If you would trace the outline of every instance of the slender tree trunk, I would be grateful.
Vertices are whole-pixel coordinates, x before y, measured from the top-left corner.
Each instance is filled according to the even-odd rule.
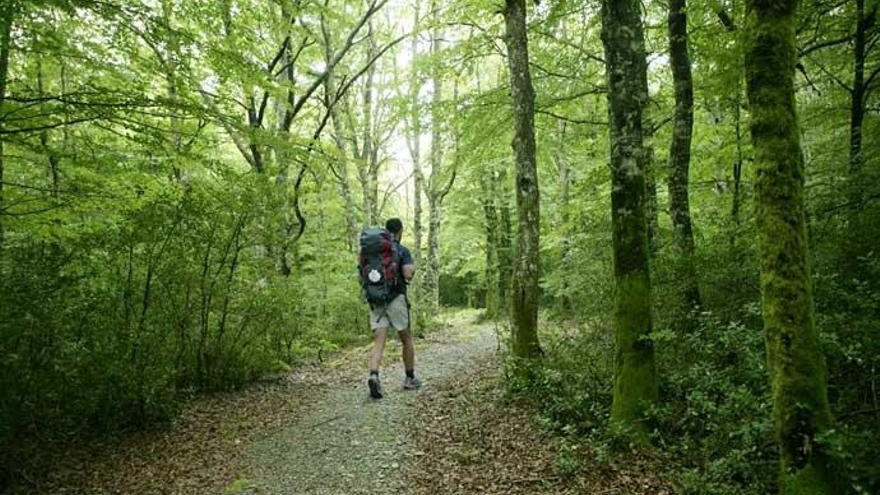
[[[563,120],[557,123],[557,137],[559,144],[555,154],[555,160],[557,165],[558,173],[560,194],[558,207],[560,212],[559,218],[561,235],[562,237],[560,259],[560,267],[562,275],[562,286],[561,303],[564,313],[567,315],[571,309],[571,298],[569,292],[569,279],[568,275],[570,262],[570,241],[568,236],[569,228],[570,186],[571,180],[570,167],[565,152],[564,143],[566,132],[566,124]]]
[[[736,248],[736,241],[739,234],[740,226],[740,214],[742,191],[741,183],[743,160],[742,137],[741,112],[741,88],[739,80],[736,86],[735,113],[735,128],[737,156],[733,166],[733,177],[734,185],[731,212],[733,223],[733,230],[731,234],[730,243],[732,248]]]
[[[645,407],[657,400],[658,392],[653,343],[649,336],[652,329],[651,301],[645,196],[644,149],[642,138],[644,95],[640,85],[646,65],[639,0],[604,0],[602,8],[602,37],[607,67],[612,179],[612,210],[615,292],[614,326],[615,330],[615,370],[611,419],[639,430],[645,428],[640,419]]]
[[[332,46],[332,40],[324,18],[322,17],[321,24],[324,41],[324,50],[325,62],[329,68],[325,82],[325,105],[328,109],[332,122],[335,142],[338,150],[343,159],[338,162],[337,168],[340,184],[340,189],[345,205],[345,217],[348,234],[349,250],[356,250],[359,243],[359,235],[357,223],[355,206],[348,175],[348,155],[345,143],[343,124],[339,117],[335,103],[338,89],[336,85],[335,74],[331,64],[333,51]]]
[[[365,115],[364,138],[364,152],[368,165],[369,188],[370,202],[373,208],[372,214],[374,222],[381,223],[381,210],[383,205],[379,203],[378,186],[378,178],[380,165],[379,156],[381,144],[375,141],[380,140],[377,130],[379,124],[378,117],[374,114],[381,105],[381,99],[374,103],[374,99],[377,95],[375,79],[376,79],[376,64],[370,64],[367,75],[368,80],[366,88],[364,111]],[[377,52],[376,41],[372,19],[368,25],[368,46],[367,59],[371,60]]]
[[[839,493],[824,445],[816,440],[817,436],[831,427],[832,421],[827,395],[825,362],[815,326],[804,202],[804,166],[796,113],[794,74],[796,62],[795,25],[797,0],[780,0],[770,3],[760,0],[747,0],[746,56],[745,61],[748,99],[751,116],[750,125],[757,169],[756,184],[756,216],[761,275],[762,312],[773,401],[773,414],[781,457],[780,494],[824,494]]]
[[[411,41],[411,66],[410,91],[411,154],[413,169],[414,184],[413,217],[414,249],[416,266],[420,267],[422,259],[422,238],[423,234],[422,217],[422,194],[424,186],[424,178],[421,167],[421,145],[420,141],[421,129],[421,122],[419,96],[422,85],[417,66],[414,62],[418,56],[418,36],[414,34]],[[420,0],[414,0],[414,26],[418,26],[420,19]]]
[[[179,99],[179,91],[176,77],[180,69],[179,55],[180,51],[178,37],[173,26],[173,3],[167,0],[163,0],[161,4],[163,18],[167,32],[167,52],[162,63],[165,77],[169,101],[176,105]],[[173,106],[169,120],[175,156],[173,162],[172,178],[179,183],[183,178],[183,172],[180,166],[182,149],[181,119],[177,115],[179,110]]]
[[[856,0],[856,32],[853,40],[854,58],[854,76],[851,95],[850,149],[849,158],[851,175],[853,175],[853,182],[858,182],[857,175],[861,171],[863,158],[861,150],[862,136],[862,124],[864,117],[865,97],[864,70],[865,66],[866,36],[867,21],[864,10],[864,0]]]
[[[645,186],[646,190],[645,201],[647,228],[647,239],[649,251],[652,255],[659,249],[659,210],[657,196],[657,184],[653,142],[654,130],[654,123],[648,108],[648,96],[647,71],[645,71],[645,76],[641,84],[645,102],[642,128],[644,141],[643,168],[645,172]]]
[[[362,110],[364,121],[362,131],[363,149],[359,166],[365,214],[366,225],[373,225],[378,222],[377,213],[377,196],[374,192],[378,177],[374,176],[373,144],[372,140],[373,130],[372,118],[373,114],[373,89],[375,78],[375,65],[371,65],[367,72],[363,93],[363,106]],[[373,26],[371,21],[368,28],[369,45],[368,58],[372,57],[375,44],[373,37]]]
[[[58,199],[60,187],[59,178],[59,166],[60,158],[52,142],[49,130],[45,129],[40,132],[40,142],[43,152],[46,155],[49,167],[50,187],[51,193],[53,198]],[[40,97],[45,97],[45,90],[44,79],[41,60],[37,60],[36,66],[37,92]]]
[[[422,128],[421,123],[421,106],[419,102],[419,97],[423,84],[416,61],[419,55],[419,35],[418,27],[421,20],[421,0],[413,0],[414,13],[413,18],[414,31],[411,37],[411,62],[409,78],[409,129],[408,142],[413,170],[413,215],[414,261],[416,265],[416,276],[414,280],[413,290],[409,291],[413,308],[411,326],[414,332],[418,332],[422,324],[423,312],[421,306],[424,296],[423,283],[426,271],[424,266],[423,245],[424,228],[422,223],[423,209],[422,197],[425,187],[424,175],[422,170],[421,139]]]
[[[274,158],[280,169],[275,181],[276,193],[281,199],[281,224],[277,263],[279,275],[290,276],[293,270],[291,265],[296,263],[296,257],[289,252],[292,233],[296,227],[291,212],[293,208],[290,189],[291,180],[289,148],[292,119],[291,114],[295,99],[296,70],[294,62],[294,55],[288,43],[283,55],[284,69],[280,76],[281,81],[288,86],[285,104],[280,105],[279,123],[277,128],[282,145],[274,148]],[[283,5],[281,14],[285,20],[292,22],[295,14]],[[285,35],[289,38],[293,35],[289,30]]]
[[[640,167],[644,171],[645,191],[645,204],[647,227],[647,239],[649,252],[652,256],[659,248],[659,213],[657,193],[656,167],[654,161],[654,148],[653,144],[654,132],[654,121],[649,106],[650,101],[647,74],[647,68],[643,71],[639,71],[639,80],[640,98],[642,102],[642,140],[643,152],[640,156]]]
[[[10,54],[11,48],[11,30],[13,22],[14,11],[16,2],[12,1],[4,1],[0,7],[0,108],[4,107],[6,96]],[[2,134],[0,134],[0,212],[3,212],[4,204],[4,143]],[[3,239],[5,231],[2,221],[0,221],[0,246],[2,246]],[[0,130],[2,130],[4,121],[0,120]]]
[[[499,300],[502,305],[502,311],[507,312],[512,282],[513,266],[512,229],[512,224],[510,202],[510,191],[508,187],[508,172],[506,162],[498,172],[496,184],[503,186],[500,192],[496,190],[495,201],[497,206],[500,223],[498,235],[498,286]]]
[[[535,96],[530,74],[526,20],[526,0],[507,0],[504,12],[506,29],[505,40],[508,51],[509,73],[515,124],[513,145],[516,167],[516,196],[518,225],[516,261],[514,267],[512,298],[513,337],[512,341],[513,353],[516,357],[531,358],[542,355],[537,332],[540,263],[539,250],[540,216],[534,121],[534,104]]]
[[[427,258],[422,288],[424,297],[423,303],[428,314],[433,314],[439,305],[439,248],[440,210],[443,200],[438,196],[442,177],[444,155],[443,150],[440,105],[442,101],[442,77],[437,60],[432,66],[431,155],[431,174],[427,186],[428,206],[429,210]],[[436,57],[441,48],[441,40],[442,34],[438,24],[432,31],[432,39],[431,50],[432,56]],[[439,15],[436,1],[431,3],[432,13],[435,17]]]
[[[486,236],[486,266],[485,270],[486,286],[486,310],[487,316],[494,319],[501,315],[501,295],[498,283],[500,266],[498,258],[499,246],[499,222],[498,213],[495,206],[495,190],[494,186],[495,176],[491,168],[486,167],[480,175],[481,200],[484,214],[484,228]]]
[[[669,158],[670,170],[668,183],[670,202],[670,215],[675,235],[675,242],[682,265],[685,301],[688,312],[701,304],[694,258],[695,246],[689,204],[689,170],[693,125],[693,85],[688,46],[686,0],[670,0],[668,23],[670,46],[670,63],[674,84],[675,106],[673,129]]]
[[[439,307],[439,239],[441,223],[440,198],[433,195],[429,199],[429,211],[428,244],[426,274],[424,288],[424,295],[426,296],[429,310],[433,312]]]

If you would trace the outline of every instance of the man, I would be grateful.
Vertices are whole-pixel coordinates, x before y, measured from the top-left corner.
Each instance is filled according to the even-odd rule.
[[[371,397],[375,399],[382,398],[383,394],[379,377],[379,370],[389,327],[396,329],[403,347],[403,359],[405,371],[404,390],[411,390],[419,388],[421,384],[414,374],[414,347],[409,325],[410,316],[408,300],[406,294],[407,285],[413,278],[415,271],[413,259],[409,250],[400,244],[404,226],[399,218],[391,218],[386,223],[386,228],[394,237],[394,246],[399,255],[400,275],[404,283],[397,284],[397,293],[387,305],[376,305],[372,307],[370,321],[374,336],[373,348],[370,363],[368,385]]]

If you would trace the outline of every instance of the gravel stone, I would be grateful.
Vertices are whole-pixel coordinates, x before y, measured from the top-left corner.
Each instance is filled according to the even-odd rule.
[[[369,398],[366,384],[367,374],[365,365],[362,374],[327,389],[325,394],[297,420],[282,430],[251,445],[244,457],[248,483],[241,494],[314,494],[318,495],[399,494],[408,492],[402,484],[400,466],[407,462],[431,462],[412,449],[405,427],[408,416],[415,413],[414,402],[421,391],[403,391],[403,376],[399,345],[388,345],[381,376],[385,397],[379,400]],[[466,373],[481,361],[489,358],[499,345],[491,325],[469,324],[455,325],[416,343],[416,373],[424,382],[422,390],[430,389],[432,381],[439,382],[456,373]]]

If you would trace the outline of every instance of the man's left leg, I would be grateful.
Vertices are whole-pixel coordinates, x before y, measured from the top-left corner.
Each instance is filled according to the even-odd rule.
[[[368,381],[368,385],[371,397],[375,399],[383,398],[379,377],[379,371],[382,357],[387,337],[388,327],[381,327],[374,330],[374,336],[373,347],[369,365],[370,375]]]
[[[414,376],[414,345],[411,331],[408,329],[398,331],[402,346],[402,354],[406,376],[404,383],[404,389],[415,389],[421,387],[421,382]]]

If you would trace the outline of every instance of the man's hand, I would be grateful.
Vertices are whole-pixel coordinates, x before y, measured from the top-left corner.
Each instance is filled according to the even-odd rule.
[[[414,276],[415,271],[414,266],[415,265],[409,264],[407,265],[403,265],[402,269],[404,278],[407,283],[411,281]]]

